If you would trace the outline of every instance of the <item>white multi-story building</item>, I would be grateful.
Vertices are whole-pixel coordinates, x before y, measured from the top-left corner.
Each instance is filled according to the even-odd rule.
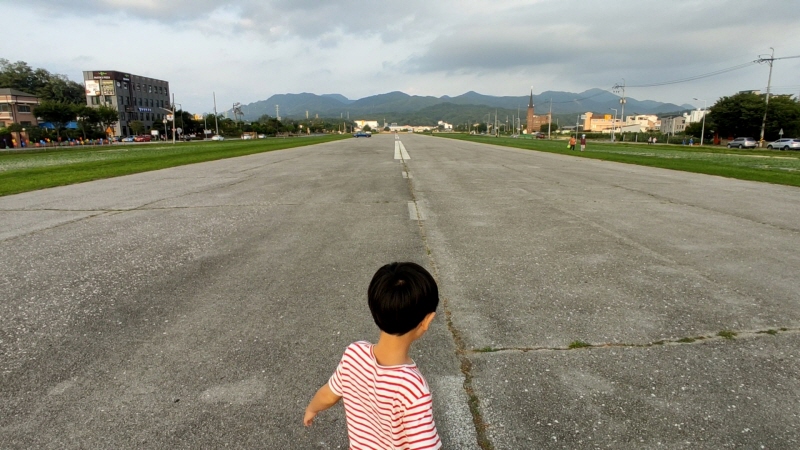
[[[708,110],[698,109],[692,111],[688,113],[684,113],[683,116],[685,120],[686,125],[694,123],[702,122],[704,116]]]
[[[453,129],[453,125],[443,121],[438,121],[438,126],[442,126],[444,131],[452,131]]]

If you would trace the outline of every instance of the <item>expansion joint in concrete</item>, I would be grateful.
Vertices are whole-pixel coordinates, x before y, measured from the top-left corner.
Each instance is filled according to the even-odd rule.
[[[447,297],[442,297],[442,307],[447,325],[453,339],[456,349],[456,353],[460,363],[460,368],[464,378],[463,386],[468,400],[468,405],[476,432],[477,444],[481,450],[495,450],[488,436],[488,425],[483,418],[480,408],[480,401],[473,387],[472,362],[469,358],[470,353],[467,349],[462,334],[453,323],[450,305]],[[406,160],[402,160],[403,170],[408,176],[406,177],[411,198],[417,210],[417,222],[433,275],[437,280],[441,279],[439,275],[437,266],[427,239],[424,223],[419,212],[418,201],[414,187],[413,180],[407,165]]]
[[[509,353],[569,351],[576,351],[591,348],[646,348],[667,345],[683,345],[714,341],[732,341],[738,338],[764,338],[780,334],[795,334],[800,333],[800,328],[781,327],[772,329],[735,331],[729,330],[721,330],[715,335],[707,335],[689,336],[677,339],[660,340],[646,343],[591,343],[579,340],[574,341],[567,346],[557,347],[491,347],[473,348],[466,352],[470,354],[491,353]]]

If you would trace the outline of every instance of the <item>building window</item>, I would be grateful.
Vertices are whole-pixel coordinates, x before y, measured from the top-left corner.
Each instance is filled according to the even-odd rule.
[[[28,105],[18,105],[17,109],[19,113],[30,113],[31,111],[31,107]]]
[[[128,88],[128,84],[127,82],[123,82],[123,87],[126,91]]]
[[[0,121],[0,128],[2,128],[6,127],[6,123],[4,121]]]
[[[91,101],[89,102],[93,105],[98,105],[99,103],[99,97],[97,96],[91,96]]]
[[[8,104],[0,104],[0,112],[10,112],[10,105]]]
[[[30,121],[22,121],[21,120],[20,125],[24,127],[28,127],[32,126],[32,122]]]
[[[148,85],[148,93],[152,93],[153,92],[152,85]]]

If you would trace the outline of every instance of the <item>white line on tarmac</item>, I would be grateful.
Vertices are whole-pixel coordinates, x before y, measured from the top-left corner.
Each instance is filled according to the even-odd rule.
[[[395,144],[395,158],[393,159],[399,159],[408,160],[411,158],[410,157],[401,141],[396,141]]]
[[[408,204],[409,216],[410,220],[418,220],[422,221],[426,218],[422,210],[418,208],[418,205],[413,201],[409,201]]]

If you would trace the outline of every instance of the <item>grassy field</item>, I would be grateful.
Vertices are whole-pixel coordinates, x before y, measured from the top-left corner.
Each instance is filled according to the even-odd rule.
[[[748,180],[795,186],[800,186],[800,152],[772,150],[735,150],[717,146],[713,146],[651,145],[643,143],[617,143],[588,141],[586,152],[568,150],[567,140],[540,140],[520,138],[511,138],[440,133],[434,136],[458,139],[476,142],[597,159],[706,174]]]
[[[120,144],[96,146],[65,147],[17,152],[0,152],[0,196],[142,172],[275,150],[311,145],[346,138],[350,135],[328,135],[316,137],[301,137],[285,139],[242,140],[214,142],[160,143]]]

